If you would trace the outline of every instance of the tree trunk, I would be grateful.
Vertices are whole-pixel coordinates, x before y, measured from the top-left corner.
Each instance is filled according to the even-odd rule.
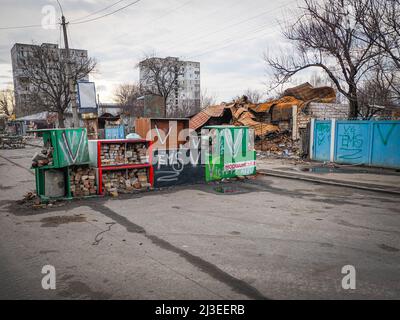
[[[348,114],[349,119],[356,119],[358,116],[359,106],[357,96],[357,90],[356,86],[350,86],[349,89],[348,93],[349,95],[349,116]]]
[[[167,99],[169,98],[165,97],[164,98],[164,109],[165,107],[164,112],[164,118],[167,118],[167,113],[168,115],[167,110]]]
[[[350,102],[349,115],[348,114],[349,119],[356,119],[358,116],[358,104],[357,100],[350,99],[352,100],[348,101]]]
[[[58,113],[58,122],[59,128],[65,128],[64,119],[64,113],[60,111]]]

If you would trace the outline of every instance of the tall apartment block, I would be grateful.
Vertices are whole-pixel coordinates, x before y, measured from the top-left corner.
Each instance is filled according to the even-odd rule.
[[[11,56],[13,73],[13,77],[15,100],[15,112],[17,117],[20,117],[42,111],[40,106],[33,107],[29,102],[29,98],[32,93],[33,87],[28,78],[24,76],[23,70],[30,61],[28,58],[32,53],[34,48],[39,46],[38,45],[29,44],[15,43],[11,50]],[[71,59],[77,58],[81,59],[83,58],[88,59],[88,54],[87,50],[75,49],[70,49],[70,55]],[[40,46],[45,46],[61,56],[66,57],[66,50],[59,48],[57,44],[43,43]],[[89,80],[88,76],[81,80]],[[31,67],[35,69],[35,66]]]
[[[179,58],[174,57],[158,58],[154,57],[148,59],[163,60],[168,59],[174,61],[180,62],[179,64],[181,68],[174,87],[167,101],[167,109],[170,115],[188,116],[197,112],[200,110],[200,63],[191,61],[180,61]],[[149,86],[152,84],[148,83],[146,75],[149,71],[146,66],[141,63],[139,64],[140,70],[140,82],[143,87]],[[178,70],[174,71],[178,73]]]

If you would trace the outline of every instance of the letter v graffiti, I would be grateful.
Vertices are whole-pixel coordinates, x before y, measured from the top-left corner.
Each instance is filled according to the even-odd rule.
[[[243,136],[243,131],[241,130],[238,131],[237,135],[232,138],[232,132],[228,129],[224,129],[225,144],[225,148],[228,148],[231,153],[232,157],[236,157],[241,148]]]
[[[77,148],[74,154],[65,132],[62,133],[62,139],[63,137],[62,143],[60,140],[59,144],[65,154],[69,154],[68,155],[72,163],[75,163],[79,154],[80,149],[82,144],[84,140],[84,131],[81,131]],[[72,141],[75,141],[75,136],[76,132],[73,132]]]
[[[393,131],[397,124],[395,123],[393,123],[391,127],[385,137],[383,135],[380,126],[380,124],[377,124],[377,128],[379,133],[380,138],[382,143],[386,146]]]

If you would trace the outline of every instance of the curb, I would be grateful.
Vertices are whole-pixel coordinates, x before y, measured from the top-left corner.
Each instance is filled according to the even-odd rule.
[[[271,176],[290,179],[300,180],[304,181],[330,185],[339,186],[357,189],[363,190],[395,194],[400,196],[400,191],[393,190],[389,189],[391,187],[383,186],[376,186],[365,184],[363,185],[358,183],[354,184],[350,182],[337,181],[329,179],[318,178],[312,177],[306,177],[302,175],[287,173],[281,171],[277,171],[268,169],[261,169],[256,172],[266,176]]]

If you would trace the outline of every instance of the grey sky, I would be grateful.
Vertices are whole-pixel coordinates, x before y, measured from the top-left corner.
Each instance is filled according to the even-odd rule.
[[[201,87],[217,95],[218,101],[229,100],[249,88],[266,91],[266,71],[262,56],[266,49],[273,50],[284,45],[277,20],[282,20],[287,10],[296,7],[297,0],[163,0],[141,0],[140,2],[114,14],[98,20],[69,26],[70,47],[85,49],[98,61],[98,72],[90,77],[96,82],[96,87],[102,102],[111,101],[113,91],[119,83],[137,81],[139,72],[134,66],[146,52],[155,52],[160,56],[176,56],[201,63]],[[14,42],[29,43],[60,43],[61,38],[60,27],[48,31],[40,27],[14,30],[0,30],[0,85],[2,89],[12,82],[10,50]],[[41,24],[43,17],[42,8],[47,5],[55,6],[59,15],[56,0],[1,0],[0,27],[20,26]],[[60,0],[67,20],[77,22],[82,20],[77,20],[112,4],[118,0]],[[107,10],[90,16],[83,20],[94,18],[133,2],[133,0],[124,0]]]

